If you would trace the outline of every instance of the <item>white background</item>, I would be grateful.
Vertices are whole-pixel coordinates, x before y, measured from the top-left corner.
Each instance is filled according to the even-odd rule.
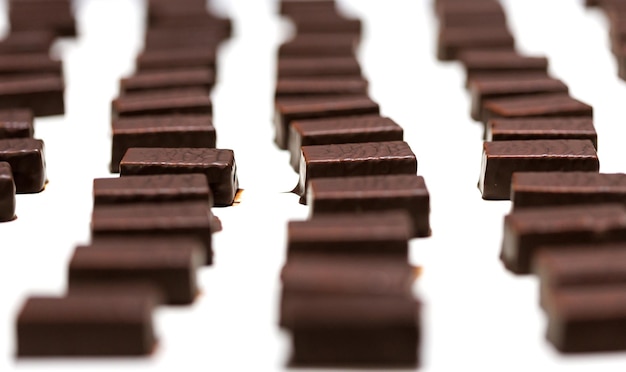
[[[135,0],[83,0],[77,8],[80,39],[59,42],[54,50],[63,56],[67,85],[67,115],[36,120],[36,136],[45,140],[49,183],[44,193],[18,196],[17,220],[0,226],[0,370],[39,370],[76,371],[92,370],[283,371],[289,354],[289,336],[277,328],[278,274],[284,258],[286,220],[306,218],[307,210],[290,191],[298,179],[289,166],[288,153],[277,150],[272,141],[271,117],[276,48],[290,28],[277,18],[275,4],[268,0],[226,0],[215,3],[217,10],[234,18],[235,37],[222,48],[219,60],[219,83],[214,91],[215,123],[218,133],[218,147],[235,149],[243,195],[240,206],[213,210],[223,221],[224,231],[214,236],[215,265],[201,270],[199,277],[202,293],[193,306],[160,308],[154,316],[160,343],[155,355],[145,359],[48,360],[15,360],[15,316],[27,294],[63,294],[67,264],[75,244],[89,242],[92,178],[107,176],[110,153],[110,101],[116,94],[119,77],[133,72],[133,58],[141,48],[142,3]],[[436,25],[429,0],[341,0],[342,8],[365,21],[366,33],[359,55],[374,98],[381,104],[382,112],[404,126],[406,138],[419,159],[418,173],[424,176],[431,194],[433,237],[411,242],[411,262],[424,268],[415,290],[425,304],[422,371],[526,371],[540,368],[544,371],[623,371],[626,365],[626,352],[562,357],[544,340],[545,319],[538,306],[536,280],[531,277],[515,277],[504,270],[498,259],[503,216],[510,207],[510,202],[485,202],[476,188],[481,156],[481,127],[469,118],[469,99],[463,87],[463,71],[457,63],[439,63],[435,58]],[[626,86],[617,78],[615,62],[609,52],[607,23],[598,10],[586,10],[579,1],[549,0],[504,1],[520,50],[530,54],[546,54],[550,60],[550,72],[570,85],[572,95],[594,106],[602,172],[625,172],[622,126],[626,124]]]

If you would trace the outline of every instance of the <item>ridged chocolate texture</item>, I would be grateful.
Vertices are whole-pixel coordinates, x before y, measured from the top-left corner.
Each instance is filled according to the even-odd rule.
[[[114,178],[106,178],[94,179],[93,188],[94,204],[112,204],[173,201],[187,201],[194,200],[207,202],[207,207],[213,206],[212,194],[205,175],[199,174],[177,174],[179,175],[129,176]]]
[[[444,61],[458,59],[461,52],[471,50],[500,50],[513,51],[515,44],[514,39],[507,27],[500,25],[496,25],[491,27],[473,27],[469,28],[465,27],[461,27],[445,29],[440,29],[438,36],[438,59]]]
[[[137,93],[116,98],[112,103],[112,108],[114,117],[125,117],[155,115],[190,114],[201,114],[212,115],[212,102],[209,93],[201,89],[193,89],[185,88],[186,90],[166,92],[159,91],[158,93],[147,92]]]
[[[144,46],[146,50],[168,50],[173,53],[178,49],[189,47],[199,48],[212,50],[216,50],[220,42],[225,38],[220,29],[209,30],[202,28],[180,27],[182,28],[160,29],[148,29],[146,32]]]
[[[559,351],[569,353],[626,350],[626,286],[605,286],[598,288],[581,289],[569,291],[560,291],[553,294],[547,302],[546,306],[548,318],[547,339]]]
[[[513,97],[541,93],[568,93],[568,87],[560,80],[549,78],[541,78],[543,79],[526,80],[520,81],[519,79],[513,80],[483,81],[475,81],[470,84],[470,89],[472,101],[471,117],[475,120],[479,120],[482,116],[483,102],[488,99]]]
[[[505,72],[512,73],[533,71],[547,73],[548,65],[548,59],[545,57],[539,57],[525,56],[520,54],[515,51],[481,50],[468,50],[460,54],[459,59],[464,66],[466,73],[466,84],[468,84],[475,74],[491,72]]]
[[[379,105],[368,97],[326,97],[318,99],[286,101],[277,101],[276,106],[276,113],[274,122],[275,132],[275,143],[282,149],[288,149],[289,127],[292,121],[306,119],[316,119],[338,117],[373,114],[379,114]]]
[[[391,141],[389,142],[375,142],[309,146],[303,146],[300,164],[300,174],[299,189],[301,196],[301,203],[305,202],[307,184],[311,179],[318,178],[401,174],[417,174],[417,159],[408,144],[402,141]]]
[[[385,141],[399,141],[403,140],[403,129],[391,119],[377,115],[368,115],[364,116],[353,116],[342,118],[336,118],[305,120],[301,120],[293,121],[290,127],[289,149],[291,156],[291,164],[295,172],[299,170],[301,151],[302,146],[368,142]]]
[[[358,37],[351,35],[307,34],[302,35],[298,35],[293,39],[283,44],[279,47],[278,54],[279,58],[288,57],[303,57],[307,56],[316,57],[329,56],[340,57],[349,57],[355,55],[356,46],[358,45]]]
[[[525,274],[530,273],[532,260],[539,249],[558,249],[559,245],[614,242],[626,242],[626,211],[621,204],[589,204],[577,206],[540,207],[513,211],[504,218],[504,232],[501,255],[501,259],[508,270],[518,274]]]
[[[490,141],[530,140],[547,139],[568,139],[591,140],[597,151],[597,134],[593,123],[593,119],[589,118],[559,118],[527,118],[511,119],[494,119],[489,121],[485,128],[485,140]]]
[[[152,352],[156,344],[152,321],[152,314],[155,303],[151,296],[116,294],[103,294],[96,291],[89,294],[65,297],[31,297],[26,300],[17,317],[17,356],[22,357],[80,356],[116,356],[147,355]]]
[[[0,75],[6,77],[12,77],[24,75],[43,75],[47,74],[62,77],[62,62],[58,60],[52,60],[47,52],[43,53],[11,54],[4,55],[0,55]]]
[[[328,78],[318,77],[312,78],[281,78],[276,82],[275,97],[304,96],[329,95],[337,95],[366,94],[368,90],[368,81],[361,77],[326,77]]]
[[[0,161],[0,222],[5,222],[14,219],[15,215],[16,199],[15,197],[16,189],[11,169],[9,163]]]
[[[33,0],[27,1],[15,0],[11,0],[9,6],[9,22],[11,27],[11,31],[36,30],[53,30],[59,36],[75,36],[76,32],[75,21],[72,12],[72,6],[69,0]]]
[[[201,88],[209,92],[215,83],[215,74],[211,69],[205,68],[192,68],[186,69],[167,71],[142,72],[121,80],[120,85],[120,92],[126,93],[129,92],[136,92],[147,91],[156,89],[160,90],[165,89],[186,88],[190,87],[195,88]]]
[[[119,173],[119,164],[126,151],[130,148],[148,147],[155,148],[161,147],[168,148],[184,147],[189,148],[215,148],[216,142],[216,132],[210,115],[162,115],[164,116],[121,118],[112,121],[112,148],[110,169],[111,173]]]
[[[530,140],[528,141],[510,141],[484,142],[482,159],[481,172],[478,185],[484,199],[491,200],[508,200],[511,196],[511,178],[514,172],[582,171],[599,172],[599,160],[592,142],[588,140]]]
[[[414,236],[429,236],[431,232],[429,220],[430,208],[430,198],[423,177],[415,175],[386,175],[380,176],[321,178],[310,180],[306,203],[310,206],[311,215],[315,216],[338,213],[382,212],[396,210],[404,210],[411,218],[414,232]]]
[[[408,216],[402,212],[389,212],[391,213],[350,214],[318,216],[308,221],[292,221],[288,223],[287,253],[289,258],[302,254],[319,253],[329,255],[345,254],[360,255],[388,255],[406,261],[408,257],[408,241],[413,235],[412,225]]]
[[[282,58],[278,60],[277,75],[278,79],[290,77],[307,77],[330,76],[348,76],[358,77],[362,76],[360,65],[356,58],[352,57],[312,57],[300,58],[296,57]]]
[[[122,176],[131,175],[185,174],[192,173],[200,173],[206,176],[213,194],[215,206],[226,206],[232,204],[238,188],[238,181],[233,150],[194,148],[129,148],[121,162],[120,171]]]
[[[111,237],[142,236],[188,237],[198,239],[203,242],[208,266],[212,263],[212,248],[211,244],[212,226],[212,214],[208,208],[206,202],[194,201],[180,202],[142,203],[107,205],[95,205],[93,210],[91,223],[92,235],[94,239]]]
[[[5,38],[0,41],[0,53],[4,54],[39,53],[47,53],[51,47],[55,39],[55,35],[53,32],[46,30],[34,30],[32,31],[11,31]]]
[[[46,176],[44,150],[44,145],[43,141],[30,138],[18,138],[10,139],[0,140],[0,161],[8,162],[10,164],[12,171],[17,193],[36,193],[42,191],[46,182]]]
[[[543,206],[603,203],[620,203],[626,206],[626,174],[603,174],[592,172],[520,172],[514,174],[512,178],[511,194],[514,209]]]
[[[0,139],[19,138],[28,138],[33,137],[34,133],[33,119],[33,115],[31,111],[27,109],[7,109],[5,110],[0,110]]]
[[[576,117],[593,118],[593,111],[592,107],[571,97],[565,93],[547,93],[518,97],[489,99],[484,102],[481,122],[486,123],[493,118],[521,118],[544,117]]]
[[[198,292],[196,278],[196,270],[207,261],[201,244],[191,245],[181,245],[165,247],[154,246],[148,249],[128,243],[122,243],[122,247],[114,248],[96,248],[89,246],[80,246],[76,248],[69,264],[69,273],[68,284],[70,288],[77,285],[106,284],[118,283],[122,285],[128,283],[149,283],[156,286],[162,293],[167,304],[189,304],[193,302]]]
[[[216,52],[213,50],[209,50],[201,48],[190,48],[177,49],[175,54],[170,50],[159,50],[143,51],[137,58],[136,63],[137,71],[168,70],[184,69],[197,67],[202,68],[210,68],[215,71]]]
[[[30,109],[36,117],[43,116],[60,115],[64,114],[64,85],[63,80],[60,76],[44,75],[37,76],[33,75],[13,78],[0,81],[0,109],[10,109],[21,108]]]

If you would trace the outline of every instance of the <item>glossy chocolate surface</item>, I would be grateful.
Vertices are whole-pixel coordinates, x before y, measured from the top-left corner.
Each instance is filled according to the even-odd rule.
[[[530,118],[508,119],[494,119],[489,121],[485,128],[485,140],[493,141],[527,140],[550,139],[577,139],[582,140],[586,139],[591,141],[597,150],[597,135],[592,118],[570,118],[566,117],[562,118],[557,118]]]
[[[489,120],[496,118],[520,118],[543,117],[578,117],[593,118],[593,108],[589,105],[573,98],[565,93],[545,93],[518,97],[489,99],[484,102],[481,120],[484,124]]]
[[[190,114],[197,114],[212,115],[212,101],[209,93],[202,89],[185,88],[180,90],[152,92],[145,92],[119,97],[113,100],[112,107],[114,117],[127,117],[157,115]]]
[[[0,110],[0,139],[19,138],[28,138],[33,137],[34,133],[33,118],[32,112],[28,109],[8,109],[4,110]]]
[[[9,162],[12,171],[17,193],[36,193],[42,191],[46,182],[46,172],[43,141],[30,138],[17,138],[0,140],[0,161]]]
[[[6,162],[0,162],[0,222],[5,222],[14,219],[15,215],[16,199],[15,195],[16,193],[16,189],[10,165]]]

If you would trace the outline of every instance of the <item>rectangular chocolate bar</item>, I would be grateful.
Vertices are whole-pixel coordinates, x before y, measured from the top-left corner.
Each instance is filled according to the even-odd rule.
[[[122,176],[133,175],[182,174],[195,173],[205,174],[213,193],[215,206],[227,206],[233,203],[238,187],[238,180],[236,172],[236,166],[233,151],[224,149],[190,148],[130,148],[124,156],[120,164],[120,172]]]
[[[182,28],[160,29],[147,29],[145,37],[144,48],[147,50],[169,50],[173,53],[178,49],[183,49],[187,47],[192,47],[211,50],[216,50],[220,42],[225,38],[220,29],[208,30],[205,28],[180,27]]]
[[[477,2],[468,1],[464,2],[444,3],[438,7],[437,12],[440,28],[463,27],[477,27],[500,26],[506,26],[506,16],[502,7],[498,1],[483,1]]]
[[[52,30],[59,36],[76,36],[76,28],[70,0],[11,0],[9,4],[9,19],[11,31],[34,30]]]
[[[311,34],[299,35],[283,44],[279,47],[278,54],[279,58],[288,57],[303,57],[307,56],[316,57],[328,56],[343,57],[349,57],[355,55],[356,46],[358,45],[358,37],[349,34],[345,35]]]
[[[288,225],[287,240],[287,254],[289,258],[302,254],[309,254],[313,253],[329,255],[345,254],[358,255],[387,255],[406,262],[408,258],[408,240],[413,237],[412,223],[406,213],[398,211],[380,213],[348,214],[340,214],[317,216],[309,221],[290,221]]]
[[[0,160],[0,222],[12,221],[15,217],[16,197],[16,189],[10,164]]]
[[[0,54],[0,76],[6,78],[13,78],[17,76],[32,75],[50,75],[62,77],[62,61],[51,59],[47,51],[42,53],[3,54]]]
[[[164,296],[165,303],[172,304],[189,304],[193,302],[198,292],[196,277],[196,270],[207,261],[201,244],[192,241],[187,245],[181,245],[179,241],[175,246],[155,245],[148,248],[141,246],[136,243],[121,243],[120,247],[111,248],[86,246],[79,246],[75,250],[69,264],[68,285],[70,289],[74,286],[97,284],[115,284],[149,283],[156,286]]]
[[[55,38],[55,34],[51,31],[45,30],[34,30],[30,31],[11,31],[4,39],[0,40],[0,54],[15,54],[28,53],[26,54],[46,53],[50,50]]]
[[[191,68],[169,71],[142,72],[121,80],[120,83],[120,93],[142,92],[145,91],[184,88],[200,88],[210,92],[215,82],[215,75],[212,69],[206,68]]]
[[[138,356],[151,354],[157,344],[153,329],[152,316],[156,300],[150,295],[102,293],[97,292],[65,297],[29,297],[22,306],[17,317],[17,356],[23,357],[80,356]]]
[[[279,4],[279,13],[282,15],[286,15],[288,16],[295,13],[306,13],[323,11],[326,12],[336,12],[335,0],[281,0]]]
[[[578,118],[558,117],[556,118],[528,118],[506,119],[499,118],[488,121],[485,130],[485,140],[492,141],[527,140],[550,139],[568,139],[591,140],[597,151],[597,135],[592,118]]]
[[[209,93],[201,89],[192,89],[186,88],[186,90],[154,93],[153,92],[137,93],[116,98],[112,103],[112,111],[114,117],[126,117],[156,115],[191,114],[201,114],[212,115],[212,101]]]
[[[361,77],[299,77],[295,78],[282,78],[277,80],[275,91],[275,97],[310,96],[329,95],[338,95],[367,94],[368,88],[368,81]]]
[[[311,215],[315,217],[323,215],[339,213],[371,213],[398,210],[403,210],[411,217],[415,237],[431,236],[429,219],[430,211],[430,198],[423,177],[414,175],[393,175],[352,177],[320,178],[314,179],[309,182],[307,197],[307,203],[310,207]]]
[[[379,141],[399,141],[403,140],[403,129],[391,119],[377,115],[367,115],[363,116],[352,116],[340,118],[315,119],[307,120],[297,120],[292,122],[290,127],[289,148],[291,156],[291,164],[296,173],[299,169],[301,150],[302,146],[335,144],[344,143],[374,142]]]
[[[114,178],[98,178],[93,180],[93,188],[94,204],[116,204],[173,201],[187,201],[194,200],[207,202],[209,208],[213,205],[212,194],[205,175],[201,174],[175,174],[171,175],[159,175],[129,176]]]
[[[213,256],[211,242],[213,216],[205,201],[186,201],[184,202],[160,202],[105,205],[99,204],[94,206],[91,223],[92,234],[93,240],[110,237],[144,236],[163,237],[178,237],[183,236],[200,240],[204,247],[207,265],[211,265]]]
[[[112,123],[112,148],[110,170],[113,174],[119,172],[119,164],[126,151],[133,147],[159,147],[172,148],[176,147],[197,148],[215,148],[216,142],[216,131],[212,124],[212,118],[208,115],[164,115],[162,116],[147,116],[115,119]]]
[[[473,82],[488,82],[505,80],[508,81],[521,81],[521,82],[529,80],[544,79],[552,78],[548,72],[549,71],[535,71],[531,70],[527,71],[518,71],[514,72],[506,71],[499,71],[496,70],[492,71],[478,72],[471,74],[473,75],[466,80],[466,87],[469,88]]]
[[[46,176],[44,150],[44,143],[40,140],[29,138],[17,138],[13,139],[6,139],[0,140],[0,162],[7,162],[10,164],[16,188],[16,193],[36,193],[43,190],[47,180]]]
[[[504,217],[504,232],[501,255],[501,259],[507,269],[517,274],[526,274],[530,273],[532,261],[537,251],[550,249],[555,246],[574,244],[622,242],[626,242],[626,211],[621,204],[588,204],[573,206],[541,207],[516,210]]]
[[[545,93],[526,96],[507,98],[501,98],[491,99],[484,101],[481,122],[486,123],[493,118],[524,118],[547,117],[576,117],[593,118],[593,108],[589,105],[582,102],[571,97],[565,93]]]
[[[33,75],[13,78],[4,80],[0,80],[0,109],[8,109],[23,108],[30,109],[36,117],[44,116],[59,115],[64,114],[64,90],[65,88],[63,80],[60,76],[45,75],[35,76]]]
[[[515,44],[514,38],[506,26],[495,26],[493,27],[459,27],[443,29],[439,30],[437,45],[437,58],[442,61],[457,60],[461,52],[473,50],[502,50],[510,52],[514,50]]]
[[[379,105],[368,97],[335,97],[333,98],[321,98],[317,100],[304,101],[294,100],[277,101],[276,106],[276,112],[274,120],[275,136],[275,143],[282,149],[288,149],[289,127],[292,121],[306,119],[314,119],[351,116],[373,114],[379,114]]]
[[[34,134],[33,115],[31,110],[27,109],[6,109],[4,110],[0,110],[0,139],[19,138],[31,138]]]
[[[296,31],[299,35],[312,33],[315,34],[321,34],[325,33],[332,34],[347,34],[359,36],[361,35],[362,27],[360,19],[349,19],[334,13],[317,13],[293,14],[290,17],[294,23]]]
[[[305,202],[307,184],[311,179],[333,177],[411,174],[417,174],[417,160],[409,145],[402,141],[390,141],[388,142],[374,142],[323,145],[315,146],[303,146],[300,164],[300,178],[298,190],[301,196],[301,203]]]
[[[208,68],[215,71],[216,51],[202,48],[189,47],[182,49],[177,49],[175,53],[170,50],[156,50],[144,51],[139,54],[136,60],[136,71],[163,70],[169,70],[193,68]]]
[[[574,171],[599,172],[599,160],[595,149],[591,140],[529,140],[527,141],[510,141],[484,142],[483,149],[481,172],[478,186],[482,194],[483,199],[490,200],[508,200],[511,196],[511,178],[514,172],[537,172],[560,171],[569,172]]]
[[[338,57],[300,58],[296,57],[282,58],[278,59],[277,78],[280,79],[290,77],[302,77],[309,76],[313,77],[330,76],[343,76],[347,77],[352,76],[357,77],[362,76],[360,65],[356,58],[354,56],[350,57]]]
[[[511,198],[514,209],[544,206],[603,203],[623,203],[626,207],[626,174],[621,173],[615,174],[588,172],[519,172],[513,174],[511,185]]]
[[[221,39],[226,39],[232,35],[232,21],[228,18],[222,18],[210,13],[204,12],[203,13],[191,11],[185,7],[178,6],[178,10],[184,11],[184,13],[164,15],[156,14],[152,8],[149,9],[149,28],[154,30],[159,29],[163,30],[167,29],[171,30],[183,28],[192,28],[209,32],[216,33]],[[178,5],[180,2],[174,3],[169,2],[169,5]]]
[[[466,83],[473,79],[473,75],[490,72],[500,72],[515,73],[525,71],[543,72],[547,74],[548,64],[548,60],[546,57],[524,56],[515,51],[489,50],[468,50],[463,52],[459,55],[459,59],[464,66],[466,71]]]

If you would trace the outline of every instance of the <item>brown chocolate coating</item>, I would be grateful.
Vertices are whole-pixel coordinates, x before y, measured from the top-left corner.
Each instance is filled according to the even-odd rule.
[[[493,71],[477,72],[472,74],[472,76],[467,78],[466,83],[466,88],[469,88],[473,82],[488,82],[505,80],[508,81],[522,81],[552,78],[547,71],[517,71],[513,72],[507,71],[499,71],[495,70]]]
[[[458,59],[461,52],[472,50],[500,50],[513,51],[515,44],[514,38],[506,26],[498,25],[491,27],[460,27],[440,29],[438,36],[438,50],[437,59],[445,61]]]
[[[212,101],[209,94],[202,89],[193,89],[185,88],[185,90],[173,90],[169,92],[145,92],[119,97],[113,100],[112,105],[113,117],[126,117],[156,115],[191,114],[199,114],[212,115]]]
[[[335,0],[281,0],[279,4],[279,13],[282,15],[286,15],[288,16],[292,14],[316,12],[336,12]]]
[[[396,210],[403,210],[411,217],[414,235],[420,237],[431,235],[429,219],[430,209],[430,196],[422,176],[414,175],[392,175],[353,177],[319,178],[310,181],[307,197],[307,203],[310,207],[312,216],[340,213],[365,213],[382,212]]]
[[[297,33],[301,35],[310,33],[319,34],[327,33],[332,34],[348,34],[357,36],[361,36],[362,25],[360,19],[349,19],[333,13],[318,12],[312,13],[306,13],[290,14],[291,19],[294,23]]]
[[[576,206],[541,207],[516,210],[506,216],[504,220],[504,232],[501,255],[501,259],[507,269],[517,274],[525,274],[530,273],[531,265],[537,250],[558,249],[559,245],[614,242],[626,242],[626,211],[621,204],[588,204]]]
[[[459,59],[464,66],[466,71],[466,83],[470,81],[475,74],[491,72],[511,73],[532,71],[542,73],[547,73],[548,63],[548,59],[544,57],[525,56],[520,54],[515,51],[481,50],[468,50],[460,54]]]
[[[4,110],[0,110],[0,139],[19,138],[29,138],[34,136],[33,116],[32,111],[28,109],[8,109]]]
[[[445,2],[437,7],[437,14],[440,28],[465,27],[475,27],[506,26],[506,16],[500,3],[496,1],[466,1],[464,2],[453,2],[451,3]]]
[[[560,117],[558,118],[529,118],[507,119],[494,119],[489,121],[485,128],[485,140],[492,141],[527,140],[550,139],[586,139],[592,141],[597,151],[597,135],[592,118],[576,118]]]
[[[197,148],[130,148],[126,153],[120,164],[120,172],[122,176],[131,175],[185,174],[192,173],[200,173],[206,176],[214,197],[215,206],[226,206],[232,204],[238,188],[238,181],[233,150]]]
[[[230,19],[226,18],[219,18],[212,14],[208,13],[194,13],[163,16],[158,15],[149,19],[150,24],[149,27],[153,30],[159,29],[164,30],[171,30],[189,28],[193,28],[201,32],[207,32],[217,34],[223,41],[232,35],[232,23]],[[179,10],[186,7],[177,6]],[[169,3],[176,5],[180,2],[174,3]],[[148,10],[152,13],[152,9]]]
[[[169,70],[193,68],[209,68],[215,70],[216,52],[213,50],[191,47],[178,49],[174,53],[170,50],[156,50],[144,51],[138,55],[136,62],[137,71],[165,70]]]
[[[0,222],[6,222],[14,219],[15,215],[16,199],[15,195],[16,193],[16,189],[11,169],[9,163],[0,161]]]
[[[492,200],[508,200],[511,196],[511,178],[514,172],[580,171],[599,172],[599,160],[592,142],[588,140],[530,140],[528,141],[510,141],[484,142],[483,149],[481,172],[478,186],[482,194],[483,199]]]
[[[358,77],[362,76],[360,65],[356,58],[353,56],[351,57],[329,57],[309,58],[311,57],[301,58],[294,57],[286,58],[280,58],[278,61],[277,75],[278,79],[289,77],[303,77],[332,76],[351,76]]]
[[[60,76],[46,75],[34,75],[30,76],[22,76],[5,80],[0,80],[0,109],[8,109],[23,108],[32,110],[34,117],[44,116],[59,115],[64,114],[64,90],[65,88],[63,80]]]
[[[520,118],[543,117],[578,117],[593,118],[593,108],[589,105],[582,102],[571,97],[566,93],[546,93],[519,97],[491,99],[484,101],[481,122],[486,123],[493,118]]]
[[[316,57],[328,56],[341,57],[349,57],[355,55],[356,46],[358,45],[358,37],[348,34],[305,34],[303,35],[298,35],[293,39],[283,44],[279,47],[278,54],[279,58],[288,57],[303,57],[307,56]]]
[[[38,30],[48,30],[53,31],[59,36],[76,36],[76,29],[74,17],[72,13],[72,6],[70,0],[31,0],[27,1],[17,0],[11,0],[9,8],[9,20],[11,27],[11,31]]]
[[[155,147],[173,148],[177,147],[196,148],[215,148],[216,142],[216,132],[210,115],[162,115],[164,116],[121,118],[112,121],[112,148],[110,169],[111,173],[118,173],[121,159],[129,148]]]
[[[33,53],[11,54],[0,55],[0,76],[7,77],[11,77],[26,75],[43,75],[47,74],[62,77],[62,61],[51,59],[47,51],[42,53]]]
[[[148,29],[146,32],[144,46],[145,50],[168,50],[173,53],[178,49],[183,49],[187,47],[192,47],[201,49],[216,50],[220,43],[225,37],[220,29],[208,30],[205,28],[197,28],[186,27],[182,28],[158,29]]]
[[[0,161],[9,162],[12,171],[17,193],[36,193],[42,191],[45,185],[46,177],[44,150],[44,143],[40,140],[29,138],[17,138],[0,140]]]
[[[185,88],[199,88],[204,89],[209,93],[215,83],[215,75],[212,69],[205,68],[191,68],[171,71],[156,71],[142,72],[121,80],[120,85],[120,92],[124,93],[133,92],[138,92],[154,90]]]
[[[297,78],[281,78],[276,82],[275,97],[310,96],[329,95],[338,95],[367,94],[368,88],[368,81],[361,77],[304,77],[306,78],[299,77]]]
[[[0,54],[18,54],[25,53],[29,54],[34,53],[47,53],[50,49],[55,39],[55,35],[52,31],[44,30],[34,30],[30,31],[11,31],[5,38],[0,41]]]

